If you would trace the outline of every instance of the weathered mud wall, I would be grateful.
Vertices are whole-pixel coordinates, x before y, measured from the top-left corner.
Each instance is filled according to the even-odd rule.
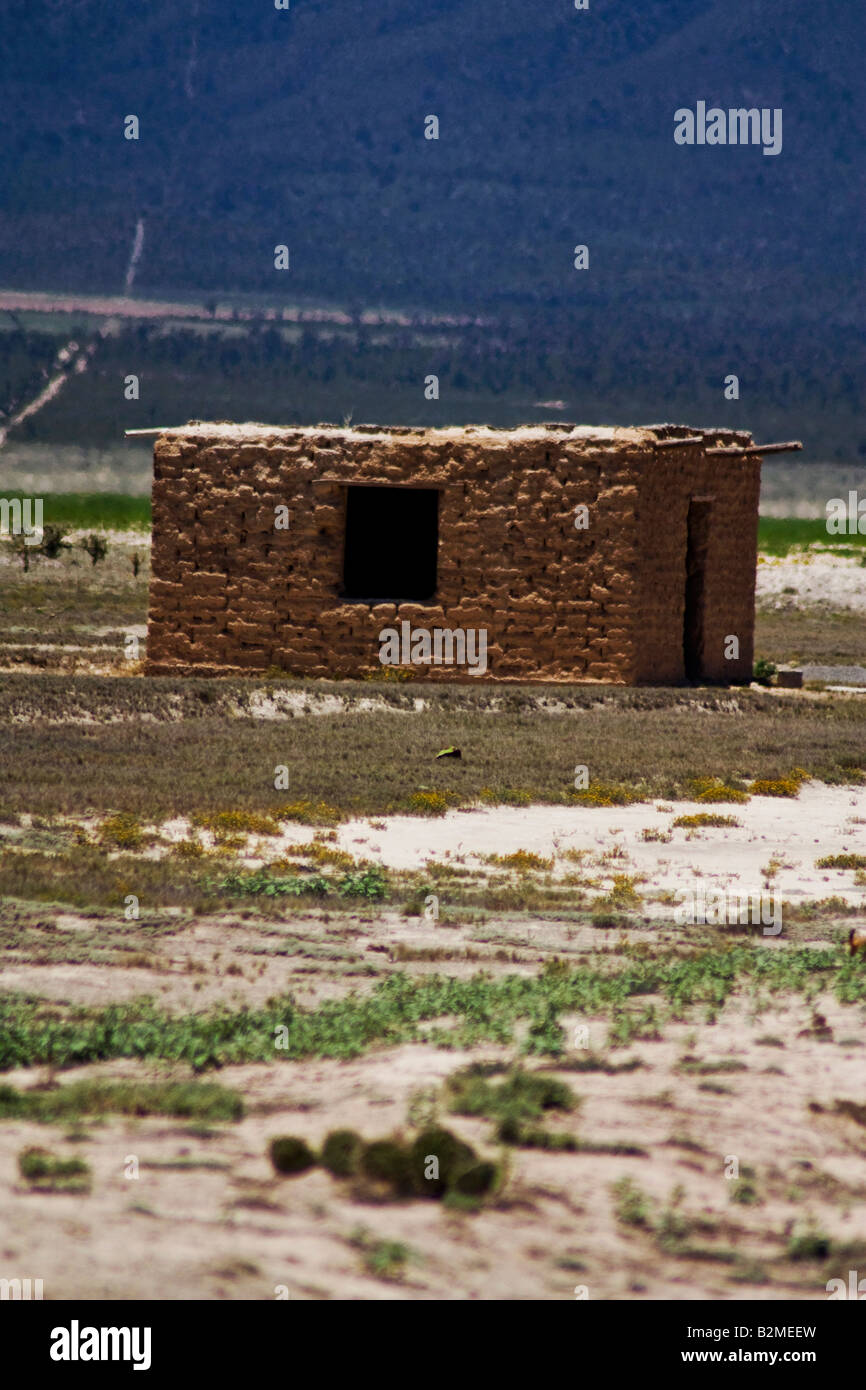
[[[147,667],[149,674],[286,673],[337,678],[382,673],[380,633],[387,629],[486,633],[485,665],[410,664],[415,680],[681,681],[688,503],[697,488],[717,499],[707,560],[705,640],[708,665],[717,679],[743,678],[750,671],[758,471],[756,465],[706,459],[700,446],[668,451],[656,447],[665,429],[597,430],[553,427],[516,430],[295,429],[203,424],[161,434],[154,447],[153,560]],[[364,486],[434,489],[439,494],[436,590],[429,601],[368,601],[343,597],[348,488]],[[741,664],[717,661],[720,635],[741,631]],[[369,543],[388,550],[388,535],[373,534]]]
[[[716,431],[699,446],[658,450],[654,462],[640,475],[637,547],[638,634],[637,681],[674,684],[684,679],[685,572],[691,502],[706,502],[709,520],[704,564],[701,678],[729,683],[750,680],[753,667],[755,586],[757,561],[757,533],[761,466],[758,458],[706,457],[705,448],[713,445],[751,444],[747,433]],[[674,429],[665,432],[670,438],[698,432]],[[739,655],[725,655],[735,650],[730,638],[735,637]]]

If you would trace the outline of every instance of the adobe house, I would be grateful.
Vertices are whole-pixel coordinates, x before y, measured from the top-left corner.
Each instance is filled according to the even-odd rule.
[[[150,674],[250,674],[272,670],[334,679],[381,673],[383,663],[411,668],[414,678],[452,680],[649,683],[749,681],[752,670],[760,452],[796,446],[754,446],[748,433],[680,427],[592,428],[558,424],[517,428],[291,427],[195,422],[160,432],[154,447],[153,556],[146,671]]]

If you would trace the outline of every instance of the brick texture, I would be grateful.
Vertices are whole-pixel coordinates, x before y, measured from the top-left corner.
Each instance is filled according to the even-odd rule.
[[[387,627],[486,629],[489,655],[484,675],[459,666],[412,666],[414,679],[644,683],[677,683],[685,678],[684,630],[690,501],[709,498],[709,531],[701,557],[701,676],[716,681],[748,680],[751,674],[760,461],[756,458],[706,457],[712,444],[751,443],[748,434],[664,426],[628,429],[596,429],[556,426],[499,431],[480,428],[429,430],[198,424],[160,434],[154,447],[153,556],[146,668],[149,674],[253,674],[275,669],[304,676],[355,677],[381,672],[379,633]],[[440,494],[437,587],[431,602],[366,602],[342,597],[347,486],[362,485],[435,488]],[[698,444],[664,449],[660,441],[700,434]],[[576,507],[588,508],[588,528],[575,528]],[[289,529],[276,528],[277,508],[289,508]]]

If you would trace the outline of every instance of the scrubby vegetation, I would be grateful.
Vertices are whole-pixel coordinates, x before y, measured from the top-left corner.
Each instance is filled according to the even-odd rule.
[[[237,1093],[216,1083],[206,1082],[160,1082],[116,1081],[93,1079],[47,1089],[20,1090],[8,1085],[0,1085],[0,1118],[24,1118],[44,1123],[62,1123],[78,1118],[111,1115],[164,1115],[211,1121],[237,1121],[244,1113],[243,1101]]]
[[[503,1080],[495,1083],[489,1078],[502,1071],[502,1067],[490,1068],[476,1064],[451,1078],[446,1089],[447,1099],[450,1109],[459,1114],[482,1116],[495,1122],[495,1137],[502,1143],[533,1147],[577,1150],[579,1144],[572,1135],[553,1133],[531,1123],[550,1112],[572,1112],[580,1103],[567,1084],[553,1077],[516,1068]]]
[[[739,826],[740,822],[734,817],[710,813],[697,813],[689,815],[680,816],[673,821],[673,828],[695,829],[708,828],[733,828]]]
[[[845,1004],[866,1001],[866,971],[841,949],[803,947],[777,952],[740,944],[684,957],[676,952],[660,953],[656,958],[626,957],[617,971],[577,966],[530,976],[452,978],[445,976],[410,977],[400,972],[388,976],[364,997],[352,996],[303,1010],[290,998],[274,1000],[265,1009],[220,1010],[179,1017],[171,1016],[146,999],[132,1004],[58,1011],[19,996],[0,996],[0,1068],[48,1062],[61,1066],[114,1057],[161,1057],[186,1060],[199,1070],[232,1061],[357,1056],[372,1045],[432,1037],[449,1047],[474,1045],[483,1040],[509,1042],[517,1020],[552,1022],[568,1010],[621,1018],[632,998],[649,993],[660,995],[673,1010],[698,1002],[718,1009],[741,984],[757,991],[811,993],[819,980]],[[432,1022],[452,1017],[459,1026],[437,1035]],[[287,1047],[274,1051],[275,1029],[288,1029]]]
[[[80,1158],[60,1158],[44,1149],[32,1146],[19,1155],[18,1164],[21,1177],[34,1189],[43,1192],[74,1193],[85,1193],[90,1190],[91,1174],[88,1164]]]
[[[421,1131],[408,1143],[398,1136],[364,1142],[353,1130],[332,1131],[325,1139],[320,1156],[316,1156],[303,1139],[291,1136],[272,1140],[269,1151],[274,1168],[281,1174],[298,1175],[319,1163],[337,1178],[358,1178],[374,1191],[386,1190],[393,1199],[425,1198],[434,1200],[449,1198],[465,1203],[486,1196],[495,1186],[499,1171],[496,1164],[479,1160],[474,1150],[451,1131],[440,1126],[431,1126]]]
[[[691,778],[688,784],[691,799],[701,802],[736,803],[746,803],[749,799],[749,795],[742,785],[733,785],[726,783],[718,776]]]

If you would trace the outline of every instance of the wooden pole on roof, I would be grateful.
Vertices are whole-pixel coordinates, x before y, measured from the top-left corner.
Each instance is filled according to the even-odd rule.
[[[155,427],[135,429],[128,429],[124,431],[125,437],[155,435],[180,429],[180,426],[172,427]]]
[[[801,441],[790,441],[759,445],[711,447],[706,450],[707,455],[716,455],[737,456],[741,457],[797,451],[801,450],[803,446]]]

